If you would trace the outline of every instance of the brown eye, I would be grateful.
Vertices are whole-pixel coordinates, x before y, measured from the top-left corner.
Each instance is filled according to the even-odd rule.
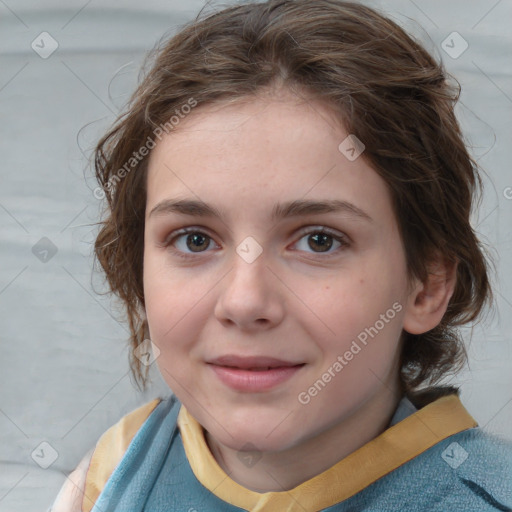
[[[333,243],[332,239],[333,239],[332,235],[324,233],[314,233],[316,234],[309,235],[308,238],[309,241],[312,241],[312,243],[308,242],[309,247],[313,249],[319,247],[321,252],[326,252],[332,247]]]
[[[206,236],[198,232],[199,233],[188,234],[186,237],[186,246],[193,252],[200,252],[208,247],[210,242],[210,238],[206,235]]]
[[[193,257],[193,254],[208,252],[208,248],[212,245],[213,239],[207,234],[195,228],[185,228],[172,234],[163,245],[182,258]]]
[[[324,253],[328,256],[333,255],[338,251],[346,248],[350,245],[346,237],[342,235],[323,228],[311,229],[302,230],[300,240],[295,244],[299,250],[306,252],[319,254]],[[334,247],[334,250],[330,250]]]

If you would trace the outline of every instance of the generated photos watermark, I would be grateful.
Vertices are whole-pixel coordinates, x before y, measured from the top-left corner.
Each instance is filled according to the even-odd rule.
[[[374,325],[366,328],[357,335],[357,340],[353,340],[349,349],[342,355],[338,355],[336,360],[308,389],[299,393],[297,398],[300,404],[305,405],[309,404],[311,400],[321,392],[331,380],[337,376],[349,363],[368,343],[368,337],[373,339],[403,308],[399,302],[395,302],[385,313],[380,315],[380,319],[375,322]],[[363,345],[362,348],[357,342]]]
[[[156,139],[160,141],[165,134],[169,134],[191,111],[197,105],[197,101],[192,97],[178,109],[175,109],[175,115],[171,116],[167,122],[160,124],[146,140],[142,146],[138,150],[133,152],[131,157],[125,163],[108,181],[103,187],[96,187],[93,192],[94,197],[99,200],[105,199],[107,193],[111,193],[115,186],[141,162],[157,144]]]

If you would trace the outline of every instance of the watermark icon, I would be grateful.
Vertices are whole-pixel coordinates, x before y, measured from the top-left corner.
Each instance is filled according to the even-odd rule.
[[[43,59],[47,59],[56,51],[59,46],[58,42],[47,32],[45,31],[39,34],[32,42],[31,45],[32,49]]]
[[[47,469],[49,467],[57,460],[58,456],[58,452],[47,442],[43,441],[32,451],[31,456],[35,463],[43,469]]]
[[[179,123],[185,116],[191,112],[192,108],[197,105],[197,101],[193,98],[189,98],[187,102],[178,109],[175,109],[175,115],[171,116],[167,122],[159,125],[147,139],[144,143],[138,150],[133,152],[131,157],[125,163],[114,175],[110,177],[104,187],[95,187],[93,194],[96,199],[101,200],[105,198],[107,192],[110,193],[116,185],[142,161],[156,145],[155,138],[161,141],[164,134],[169,134]]]
[[[249,442],[248,442],[237,452],[237,456],[242,463],[247,467],[251,468],[262,458],[261,452],[257,450],[256,446]]]
[[[48,237],[42,237],[32,248],[32,252],[41,262],[46,263],[55,256],[58,251],[57,247]]]
[[[365,151],[365,146],[363,142],[354,134],[350,134],[339,144],[338,148],[341,153],[350,161],[354,161]]]
[[[306,390],[299,393],[297,397],[300,404],[305,405],[309,404],[312,398],[319,394],[333,378],[343,370],[349,363],[362,349],[356,340],[352,340],[349,350],[345,351],[343,355],[338,355],[336,361]],[[368,342],[368,335],[373,339],[396,315],[396,314],[402,310],[402,306],[399,302],[395,302],[385,313],[380,315],[380,319],[375,322],[373,326],[366,328],[358,334],[357,339],[362,345],[366,346]]]
[[[506,199],[511,200],[512,198],[512,186],[508,186],[503,190],[503,194]]]
[[[160,350],[150,339],[146,339],[138,345],[134,351],[134,355],[140,360],[142,364],[146,366],[150,366],[160,355]]]
[[[248,263],[252,263],[260,256],[264,249],[261,246],[252,236],[247,237],[237,246],[236,251],[242,259]]]
[[[441,456],[445,461],[449,465],[454,469],[458,468],[468,457],[468,453],[458,442],[453,442],[442,452]]]
[[[442,41],[441,46],[442,48],[451,58],[456,59],[460,57],[467,49],[469,46],[468,42],[462,37],[460,33],[455,31],[451,33]]]

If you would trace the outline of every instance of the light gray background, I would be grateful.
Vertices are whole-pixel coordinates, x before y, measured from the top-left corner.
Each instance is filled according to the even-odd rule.
[[[198,13],[204,1],[150,0],[140,1],[89,0],[0,0],[0,109],[1,121],[0,222],[1,236],[0,289],[1,350],[0,431],[0,512],[47,510],[67,476],[106,429],[126,413],[157,396],[168,393],[168,388],[152,365],[153,387],[143,395],[136,390],[128,372],[127,326],[118,322],[122,311],[116,303],[92,292],[103,288],[101,275],[92,273],[92,246],[101,204],[91,193],[95,185],[86,158],[95,142],[112,121],[135,85],[144,54],[166,33],[170,34]],[[437,1],[385,0],[365,3],[380,8],[422,41],[428,49],[441,58],[463,86],[458,114],[473,152],[486,172],[484,201],[473,221],[484,242],[494,248],[498,273],[493,279],[498,307],[495,314],[473,329],[464,329],[470,356],[470,367],[456,377],[446,380],[462,385],[462,401],[482,427],[512,439],[512,234],[511,113],[512,109],[511,62],[510,58],[512,1]],[[43,60],[30,46],[46,30],[60,46],[49,58]],[[470,45],[456,60],[443,51],[442,42],[456,30]],[[57,247],[57,253],[45,262],[37,258],[31,248],[45,236]],[[48,461],[53,449],[59,457],[45,470],[37,465],[30,454],[44,441],[42,461]]]

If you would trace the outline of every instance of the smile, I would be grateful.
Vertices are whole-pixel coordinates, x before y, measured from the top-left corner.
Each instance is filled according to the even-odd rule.
[[[224,356],[207,363],[221,382],[232,389],[241,392],[261,392],[268,391],[294,376],[306,363],[297,363],[266,357],[252,357]]]

